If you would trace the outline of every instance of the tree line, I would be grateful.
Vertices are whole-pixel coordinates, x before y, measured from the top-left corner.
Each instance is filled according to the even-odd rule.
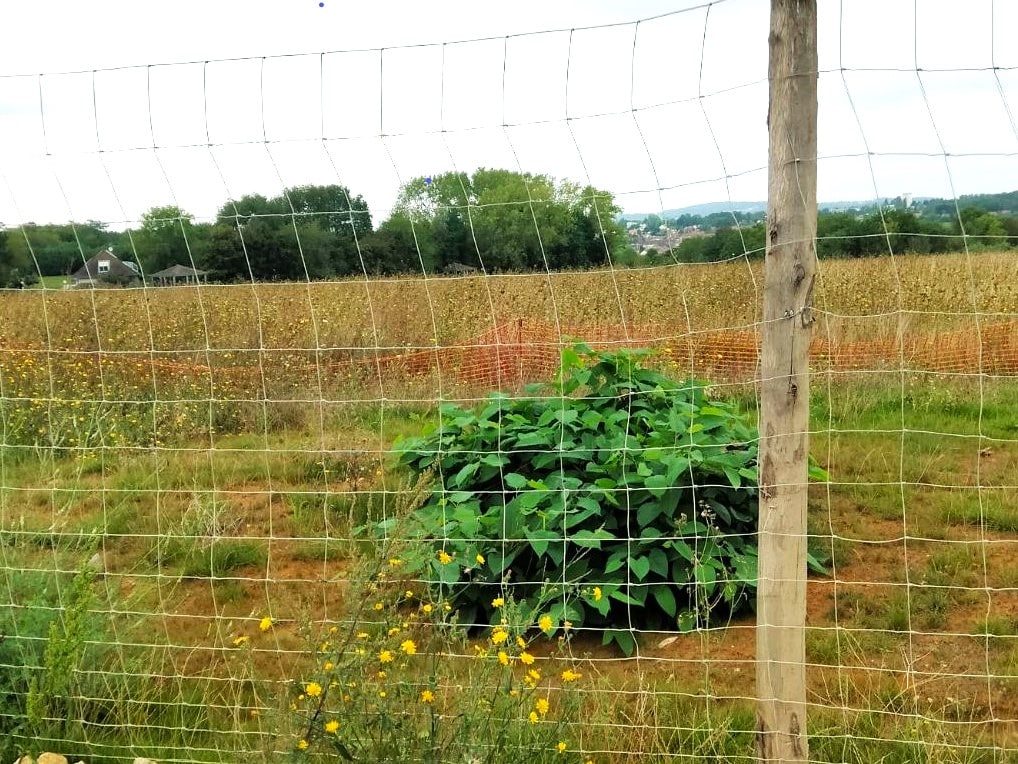
[[[596,267],[632,257],[620,216],[621,211],[611,193],[536,174],[481,168],[471,174],[453,173],[412,179],[401,190],[391,216],[375,228],[367,202],[341,184],[294,186],[273,197],[251,194],[222,204],[213,222],[197,222],[191,214],[175,206],[152,207],[133,230],[113,231],[97,220],[81,224],[29,225],[7,230],[0,258],[0,285],[15,285],[34,276],[70,275],[102,247],[110,247],[121,259],[136,261],[146,276],[177,264],[205,271],[209,280],[219,282],[317,280],[364,274],[381,275],[478,271],[499,272]]]
[[[684,215],[667,223],[672,230],[699,229],[668,250],[636,255],[612,193],[539,174],[480,168],[471,174],[453,172],[410,180],[401,189],[390,216],[376,227],[364,197],[339,184],[293,186],[270,198],[256,193],[222,203],[214,220],[200,222],[183,209],[167,205],[148,210],[135,228],[115,232],[99,221],[0,228],[0,287],[30,285],[41,276],[70,275],[99,250],[108,246],[122,259],[136,261],[146,276],[177,264],[205,271],[209,280],[222,282],[316,280],[367,274],[378,276],[415,273],[516,272],[594,268],[608,264],[628,266],[674,262],[714,262],[741,255],[762,256],[765,236],[763,213],[714,213],[708,216]],[[822,257],[860,257],[888,253],[936,253],[961,250],[966,240],[969,248],[1000,248],[1018,243],[1018,193],[962,197],[960,215],[953,201],[923,200],[910,207],[900,199],[862,211],[822,211],[818,216],[818,254]],[[657,216],[646,216],[643,229],[657,233],[666,222]]]
[[[988,211],[975,207],[965,207],[951,219],[931,218],[906,209],[880,209],[864,214],[840,211],[820,212],[817,219],[817,252],[819,257],[860,257],[881,255],[892,251],[896,254],[932,254],[954,252],[963,249],[996,249],[1018,246],[1018,216]],[[752,257],[763,255],[765,244],[765,221],[736,226],[730,222],[705,235],[684,236],[670,251],[654,251],[647,256],[651,265],[670,262],[717,262],[748,253]]]

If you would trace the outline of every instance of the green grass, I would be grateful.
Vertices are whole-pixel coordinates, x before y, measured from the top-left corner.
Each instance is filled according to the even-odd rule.
[[[64,285],[70,282],[71,280],[69,276],[59,275],[57,276],[42,276],[37,284],[33,286],[33,288],[42,289],[63,289]]]
[[[264,543],[231,541],[216,541],[207,549],[188,548],[184,553],[185,560],[181,569],[181,575],[187,577],[210,578],[224,578],[246,567],[264,567],[267,554]]]
[[[44,640],[58,610],[11,608],[38,595],[55,607],[70,576],[52,570],[75,570],[101,540],[108,578],[95,589],[115,598],[97,609],[172,613],[176,605],[211,589],[217,606],[258,617],[271,604],[274,615],[298,618],[316,612],[318,588],[278,588],[266,576],[332,577],[352,555],[351,529],[391,511],[401,475],[374,451],[398,437],[413,435],[435,419],[434,406],[327,404],[322,432],[317,410],[299,411],[276,405],[255,430],[173,448],[134,453],[96,449],[80,459],[62,458],[47,450],[0,447],[0,630],[17,630]],[[870,577],[867,585],[838,585],[837,623],[825,605],[807,633],[807,654],[815,672],[901,670],[909,625],[918,632],[955,630],[988,635],[993,683],[1018,691],[1018,648],[1014,615],[996,607],[1007,594],[993,593],[994,610],[986,617],[983,565],[983,535],[1002,541],[1018,533],[1018,498],[1012,485],[1018,458],[1015,382],[987,382],[980,402],[978,386],[946,380],[934,383],[918,378],[907,381],[904,408],[897,382],[813,384],[812,452],[831,473],[833,485],[814,485],[810,492],[811,547],[831,555],[840,577]],[[119,761],[129,756],[180,757],[180,729],[206,728],[215,732],[188,734],[188,759],[220,760],[271,724],[230,713],[255,677],[228,655],[201,663],[197,646],[185,667],[167,661],[189,650],[150,648],[131,656],[130,671],[115,654],[95,657],[101,669],[78,694],[101,699],[81,710],[92,726],[69,724],[58,732],[87,761]],[[615,675],[606,677],[604,693],[592,692],[582,723],[590,748],[639,750],[629,761],[668,761],[680,754],[701,761],[732,761],[751,755],[755,724],[752,703],[702,697],[709,689],[702,673],[651,674],[640,664],[626,664],[635,683],[632,695],[620,696]],[[930,685],[932,705],[913,718],[918,697],[877,679],[816,690],[836,700],[810,711],[811,756],[814,761],[980,763],[995,761],[972,725],[940,722],[975,722],[982,713],[966,705],[966,690]],[[123,653],[131,642],[167,640],[157,620],[104,616]],[[1018,566],[990,557],[989,586],[1006,590],[1018,586]],[[908,597],[901,540],[903,530],[909,533]],[[305,568],[279,575],[274,566],[280,561]],[[202,632],[189,644],[207,645],[212,638]],[[240,628],[232,622],[217,627],[229,634]],[[0,651],[25,642],[8,637]],[[752,413],[756,403],[748,397],[741,402]],[[271,542],[273,571],[265,569]],[[7,653],[4,665],[22,660]],[[236,579],[258,578],[257,587]],[[8,697],[24,700],[23,688]],[[138,680],[144,674],[167,679]]]
[[[970,525],[984,528],[989,531],[1011,534],[1018,533],[1018,491],[1012,488],[986,488],[978,490],[972,489],[952,493],[942,504],[942,518],[949,523]]]

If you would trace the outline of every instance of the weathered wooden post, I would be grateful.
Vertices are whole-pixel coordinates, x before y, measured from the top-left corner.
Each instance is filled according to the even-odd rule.
[[[765,270],[761,364],[759,562],[757,648],[757,756],[762,762],[801,762],[809,759],[806,717],[805,654],[806,551],[809,391],[808,352],[812,322],[811,307],[815,274],[817,109],[817,0],[771,0],[768,133],[769,137],[768,224]]]

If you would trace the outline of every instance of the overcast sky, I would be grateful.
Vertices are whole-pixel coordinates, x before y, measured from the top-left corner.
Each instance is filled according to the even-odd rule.
[[[176,203],[200,218],[211,217],[225,200],[256,192],[273,195],[286,185],[341,182],[367,199],[377,223],[386,217],[402,181],[416,176],[488,166],[544,173],[611,190],[627,212],[650,212],[704,202],[762,200],[766,196],[767,0],[725,0],[706,6],[685,0],[453,2],[314,0],[93,0],[3,1],[0,14],[0,222],[100,219],[120,227],[154,205]],[[844,0],[820,0],[819,198],[823,201],[991,192],[1018,189],[1018,45],[1018,4],[1010,0]]]

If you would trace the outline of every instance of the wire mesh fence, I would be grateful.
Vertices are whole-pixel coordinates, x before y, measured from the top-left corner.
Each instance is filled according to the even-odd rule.
[[[4,292],[0,292],[0,726],[4,756],[51,749],[89,760],[228,761],[289,755],[384,761],[752,761],[754,753],[757,460],[765,222],[743,199],[766,195],[766,3],[727,0],[621,24],[432,45],[0,77]],[[1014,409],[1018,363],[1018,271],[1011,207],[987,210],[973,194],[1008,188],[1018,143],[1012,109],[1015,63],[1001,45],[1011,8],[985,2],[979,9],[891,7],[894,25],[853,3],[820,8],[820,197],[870,199],[821,214],[812,342],[806,665],[810,757],[818,761],[1007,762],[1018,756],[1018,453]],[[722,199],[697,213],[682,206]]]

